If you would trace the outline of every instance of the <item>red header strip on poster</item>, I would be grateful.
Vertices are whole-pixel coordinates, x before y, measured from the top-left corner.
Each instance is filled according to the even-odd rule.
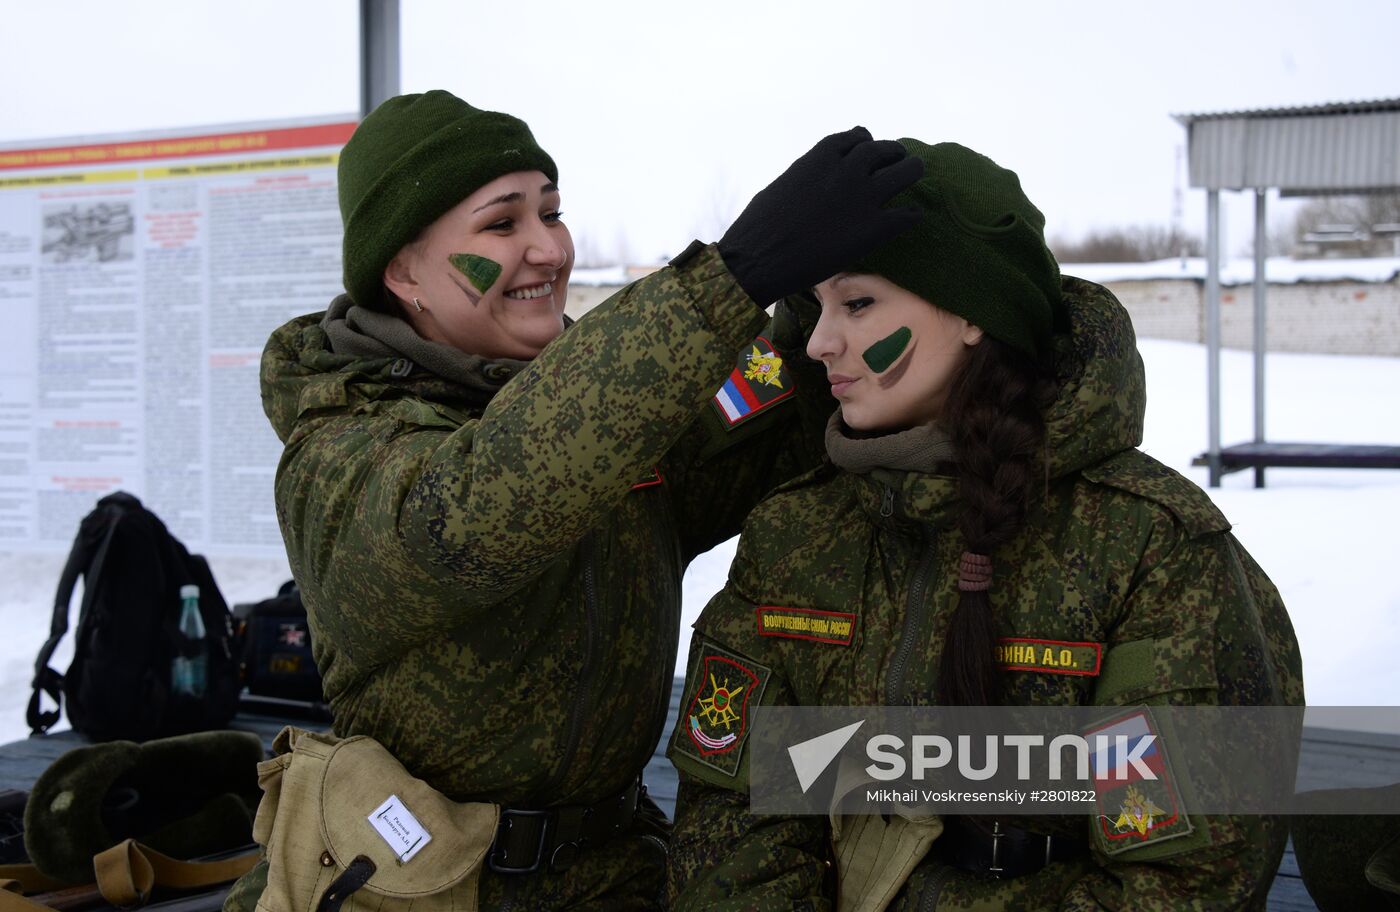
[[[18,169],[118,163],[300,148],[344,145],[357,125],[356,121],[311,126],[100,144],[0,151],[0,171]]]

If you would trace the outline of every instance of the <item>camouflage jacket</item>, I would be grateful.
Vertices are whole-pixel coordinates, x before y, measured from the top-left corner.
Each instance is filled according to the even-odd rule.
[[[1067,276],[1063,287],[1074,329],[1057,341],[1058,396],[1047,415],[1050,484],[1016,539],[996,552],[991,600],[1001,634],[1006,703],[1015,705],[1220,704],[1302,704],[1301,659],[1288,617],[1273,585],[1229,532],[1229,525],[1202,490],[1138,450],[1145,399],[1143,370],[1127,315],[1109,291]],[[865,475],[826,466],[781,488],[746,520],[728,584],[697,622],[681,716],[668,751],[683,775],[667,886],[677,909],[831,909],[828,826],[822,817],[757,817],[748,813],[745,732],[725,747],[718,731],[693,731],[685,709],[714,686],[702,672],[708,659],[737,663],[762,686],[761,704],[854,705],[932,704],[946,625],[958,598],[956,562],[964,548],[954,522],[957,483],[949,476],[877,469]],[[932,860],[920,865],[891,909],[1261,909],[1287,836],[1281,818],[1193,816],[1186,836],[1183,824],[1124,850],[1107,839],[1092,817],[1014,817],[1012,823],[1036,833],[1069,834],[1089,842],[1088,857],[1017,879],[989,880]],[[824,636],[790,632],[793,617],[823,623]],[[1013,648],[1033,640],[1059,643],[1053,651]]]
[[[264,353],[261,375],[265,410],[285,447],[276,475],[276,509],[294,576],[301,587],[336,734],[374,736],[411,772],[453,799],[531,808],[594,802],[622,790],[642,769],[662,734],[675,658],[682,573],[690,558],[736,533],[745,514],[776,483],[809,468],[820,459],[819,435],[796,433],[798,408],[758,406],[731,426],[710,401],[740,359],[751,354],[770,369],[778,363],[751,346],[765,314],[738,288],[712,246],[623,290],[572,326],[490,396],[399,361],[334,354],[316,314],[294,320],[273,333]],[[532,877],[556,898],[625,880],[658,894],[663,864],[656,844],[582,861],[563,878]],[[488,909],[499,878],[487,877],[481,889]],[[498,382],[510,375],[498,362],[483,369]],[[525,905],[544,908],[555,901],[534,893]],[[777,404],[784,389],[758,394]],[[792,384],[787,370],[769,381]]]

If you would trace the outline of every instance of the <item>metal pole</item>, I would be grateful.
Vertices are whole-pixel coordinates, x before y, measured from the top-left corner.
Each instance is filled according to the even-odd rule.
[[[1267,237],[1266,232],[1266,189],[1260,188],[1255,190],[1255,196],[1254,316],[1254,442],[1261,445],[1265,440],[1265,361],[1267,349],[1266,318],[1267,277],[1266,270]],[[1256,466],[1254,472],[1254,487],[1265,488],[1265,471],[1263,466]]]
[[[386,99],[400,94],[399,31],[399,0],[360,0],[360,49],[361,117],[365,116]]]
[[[1222,475],[1220,397],[1220,298],[1219,265],[1220,227],[1219,190],[1210,188],[1207,195],[1207,232],[1206,245],[1207,267],[1205,292],[1208,389],[1208,443],[1207,458],[1210,487],[1219,487]]]

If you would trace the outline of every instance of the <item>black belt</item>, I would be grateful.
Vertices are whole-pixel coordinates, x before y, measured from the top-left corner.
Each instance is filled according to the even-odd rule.
[[[1035,873],[1052,862],[1073,860],[1088,854],[1088,842],[1073,837],[1039,834],[992,819],[961,816],[944,817],[945,831],[934,843],[937,854],[945,861],[962,870],[1005,878],[1019,877]]]
[[[500,874],[532,874],[544,868],[554,872],[566,871],[586,847],[604,842],[629,828],[646,790],[640,776],[621,792],[591,805],[562,806],[541,810],[503,808],[495,840],[487,858],[488,869]]]

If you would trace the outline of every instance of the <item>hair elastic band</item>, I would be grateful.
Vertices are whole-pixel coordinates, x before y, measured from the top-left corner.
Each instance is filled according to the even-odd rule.
[[[959,591],[984,591],[990,587],[992,568],[992,563],[989,556],[966,551],[962,554],[958,566],[959,574],[958,587]]]

